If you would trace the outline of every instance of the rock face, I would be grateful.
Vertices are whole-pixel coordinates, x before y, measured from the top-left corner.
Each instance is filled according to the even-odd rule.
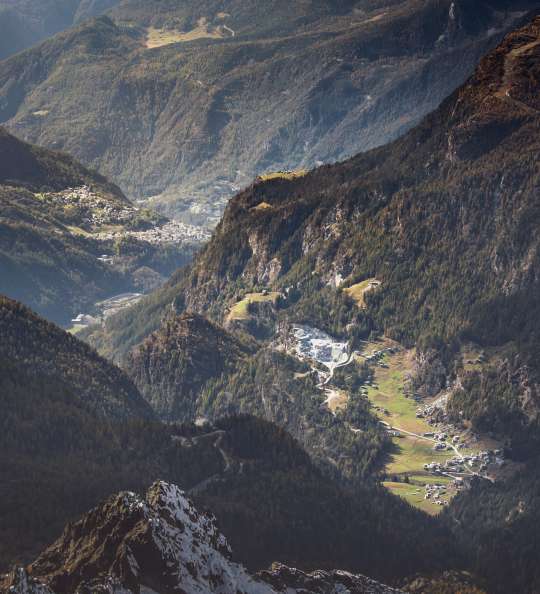
[[[532,2],[524,1],[502,2],[512,10],[500,11],[500,0],[473,3],[463,0],[405,1],[398,8],[393,0],[370,2],[320,0],[295,4],[282,0],[271,3],[227,1],[145,2],[131,0],[122,2],[106,16],[66,32],[0,64],[0,120],[25,139],[47,146],[62,149],[109,176],[133,197],[153,197],[165,214],[177,214],[186,222],[215,226],[228,199],[257,175],[271,171],[312,167],[322,162],[333,162],[392,140],[432,110],[470,74],[480,56],[492,47]]]
[[[0,591],[12,594],[62,594],[106,592],[111,594],[153,592],[160,594],[274,594],[278,592],[307,592],[329,594],[347,591],[353,594],[390,594],[397,591],[366,578],[341,572],[317,572],[309,575],[281,566],[253,577],[240,565],[231,560],[232,554],[226,539],[219,531],[213,515],[198,512],[178,486],[158,481],[150,487],[144,498],[127,491],[111,498],[101,506],[91,511],[78,522],[67,526],[61,538],[44,552],[27,570],[17,569],[0,585]]]

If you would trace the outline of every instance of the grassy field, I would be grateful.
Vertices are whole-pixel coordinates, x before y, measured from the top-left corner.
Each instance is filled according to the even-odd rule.
[[[240,301],[232,307],[229,313],[228,318],[229,321],[236,320],[246,320],[250,318],[249,308],[250,304],[255,303],[268,302],[275,303],[279,296],[279,292],[270,292],[268,293],[249,293]]]
[[[267,181],[275,179],[279,179],[292,180],[300,178],[306,176],[309,170],[305,170],[301,169],[303,170],[273,172],[265,174],[260,175],[259,178],[262,181]]]
[[[188,32],[182,32],[164,29],[158,29],[153,27],[147,28],[146,48],[151,49],[177,43],[183,43],[200,39],[220,39],[224,38],[221,28],[210,30],[205,19],[200,19],[197,27]]]
[[[261,211],[271,209],[272,207],[270,204],[264,201],[252,208],[252,210],[257,210]]]
[[[356,303],[358,307],[363,308],[366,306],[365,301],[365,296],[368,292],[373,290],[381,284],[377,279],[371,278],[356,284],[344,289],[344,292],[352,298]]]
[[[413,506],[418,508],[431,515],[437,514],[441,508],[424,499],[424,491],[423,487],[417,485],[404,483],[384,482],[383,485],[395,494],[401,497]]]
[[[424,499],[426,484],[435,484],[446,485],[452,481],[448,477],[434,476],[424,471],[424,465],[433,462],[442,462],[454,456],[454,451],[434,451],[432,441],[401,433],[401,437],[393,438],[396,451],[392,455],[385,471],[390,478],[399,480],[387,480],[384,485],[394,493],[404,498],[410,503],[431,514],[438,514],[443,507],[435,505]],[[413,368],[414,351],[401,350],[394,354],[385,354],[381,361],[385,367],[375,365],[373,386],[368,387],[367,394],[379,418],[397,430],[402,430],[421,435],[434,431],[425,420],[416,417],[417,405],[414,399],[405,395],[404,386],[406,378]],[[379,341],[365,344],[364,354],[369,355],[374,351],[395,345],[389,341]],[[408,483],[402,482],[407,477]],[[447,495],[441,499],[449,499]]]

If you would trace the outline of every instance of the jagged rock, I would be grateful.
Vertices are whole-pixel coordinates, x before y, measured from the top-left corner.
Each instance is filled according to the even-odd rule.
[[[397,594],[403,591],[391,588],[367,577],[337,570],[331,571],[317,571],[310,573],[306,573],[299,570],[290,568],[282,564],[277,563],[268,571],[261,572],[257,575],[273,586],[279,592],[288,592],[293,591],[317,594],[337,594],[341,593],[354,594]]]
[[[351,594],[391,594],[400,592],[367,578],[339,571],[306,573],[277,564],[269,571],[253,576],[241,565],[232,561],[232,552],[226,539],[218,530],[214,516],[205,512],[199,512],[181,490],[174,485],[160,481],[153,484],[143,498],[129,491],[120,493],[91,511],[78,522],[68,525],[60,538],[27,569],[16,569],[0,585],[0,593],[5,594],[140,594],[147,591],[162,594],[257,594],[298,593],[335,594],[347,592]]]
[[[412,379],[413,381],[414,390],[422,396],[428,398],[436,395],[444,388],[446,381],[447,371],[437,351],[433,349],[430,349],[425,352],[421,352],[417,353],[415,360],[414,374]]]

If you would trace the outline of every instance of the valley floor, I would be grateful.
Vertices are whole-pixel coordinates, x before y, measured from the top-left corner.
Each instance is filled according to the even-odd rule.
[[[366,380],[361,389],[362,395],[370,401],[373,411],[392,438],[394,448],[383,471],[384,486],[416,507],[430,514],[438,514],[460,490],[467,487],[469,479],[477,475],[494,481],[498,470],[504,463],[501,452],[493,441],[481,439],[465,427],[458,428],[445,421],[445,395],[424,400],[412,390],[411,380],[414,370],[414,350],[408,350],[388,339],[366,342],[361,350],[350,353],[346,343],[336,340],[321,330],[304,325],[293,326],[291,341],[286,347],[289,353],[310,364],[312,372],[319,376],[318,389],[324,391],[326,397],[325,404],[333,415],[337,415],[348,406],[349,395],[346,390],[333,385],[334,371],[355,362],[368,363],[373,373],[371,380]],[[352,432],[360,431],[351,425]]]

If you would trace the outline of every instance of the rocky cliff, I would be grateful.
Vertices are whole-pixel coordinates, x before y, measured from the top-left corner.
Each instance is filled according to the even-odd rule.
[[[245,594],[275,594],[286,591],[291,593],[336,594],[345,590],[353,594],[390,594],[399,592],[365,577],[337,571],[308,574],[279,565],[258,575],[250,575],[244,567],[232,561],[232,553],[226,539],[219,531],[214,517],[208,513],[200,513],[177,486],[158,481],[151,486],[143,498],[129,491],[113,497],[75,523],[68,526],[59,540],[44,552],[27,570],[16,570],[0,584],[0,591],[16,594],[67,594],[96,592],[123,593],[155,592],[159,594],[188,593]]]

